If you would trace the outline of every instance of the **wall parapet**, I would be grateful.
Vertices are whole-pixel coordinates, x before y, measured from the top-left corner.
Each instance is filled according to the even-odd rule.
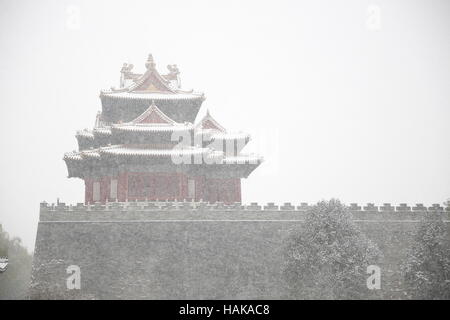
[[[64,212],[75,211],[80,212],[97,211],[149,211],[156,210],[161,211],[186,210],[193,211],[197,210],[208,211],[213,211],[217,210],[224,211],[291,211],[305,212],[312,206],[304,202],[296,206],[289,202],[278,205],[272,202],[265,204],[260,204],[253,202],[247,205],[239,203],[226,204],[222,202],[216,202],[212,203],[200,201],[199,202],[177,201],[131,201],[127,202],[107,202],[103,204],[98,202],[90,204],[78,203],[75,205],[67,205],[63,201],[53,205],[43,201],[40,205],[40,212]],[[450,207],[444,207],[439,204],[434,204],[428,207],[421,203],[409,206],[403,202],[396,206],[386,203],[378,207],[373,203],[368,203],[363,206],[356,203],[350,203],[347,207],[351,213],[410,213],[441,212],[450,213]]]

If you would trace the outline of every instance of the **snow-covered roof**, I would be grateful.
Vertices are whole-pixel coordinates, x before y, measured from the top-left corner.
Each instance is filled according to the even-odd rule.
[[[210,114],[208,109],[206,114],[195,127],[199,130],[216,130],[225,134],[226,130],[223,126],[221,126]]]
[[[127,124],[113,125],[112,128],[113,130],[133,132],[140,132],[144,133],[155,132],[167,132],[182,131],[186,131],[193,130],[193,125],[189,123],[184,124],[177,124],[173,125],[161,124],[154,124],[150,125],[146,124]]]
[[[172,125],[176,123],[176,122],[169,117],[160,110],[156,105],[153,99],[152,102],[150,106],[140,115],[133,120],[132,119],[131,123],[136,124],[143,124],[141,123],[150,124],[166,124]]]
[[[133,132],[140,132],[144,133],[153,132],[163,132],[186,131],[193,130],[194,128],[193,124],[187,122],[185,123],[178,123],[173,120],[162,112],[155,104],[153,100],[151,105],[140,115],[136,118],[130,122],[125,123],[121,124],[113,124],[112,127],[113,130]]]
[[[85,137],[85,138],[94,139],[94,135],[96,134],[111,135],[111,129],[112,128],[104,126],[106,127],[97,127],[93,128],[93,130],[84,129],[84,130],[77,131],[76,136]]]
[[[100,157],[100,153],[99,155],[98,149],[91,149],[89,150],[85,150],[77,152],[76,151],[70,152],[65,154],[63,159],[66,160],[71,160],[80,161],[87,158],[95,159],[99,159]]]
[[[263,159],[256,155],[241,155],[233,157],[228,157],[224,158],[224,153],[221,151],[216,151],[209,148],[192,147],[165,149],[153,149],[142,147],[143,148],[123,145],[116,145],[77,152],[66,153],[63,160],[100,159],[102,155],[125,156],[139,156],[158,157],[184,155],[201,155],[199,154],[207,155],[208,158],[223,158],[222,163],[227,164],[261,163]]]
[[[79,161],[83,160],[83,158],[80,153],[72,152],[68,152],[70,153],[65,153],[63,160],[72,160]]]
[[[93,133],[96,134],[111,135],[111,128],[109,127],[97,127],[93,129]]]
[[[156,65],[151,54],[150,54],[145,65],[147,69],[144,74],[137,74],[132,72],[133,64],[124,64],[121,72],[123,80],[130,79],[133,81],[125,87],[126,81],[121,81],[121,88],[102,91],[101,95],[115,98],[161,100],[186,99],[204,99],[203,93],[195,93],[191,90],[189,91],[185,91],[180,88],[179,71],[176,65],[169,65],[168,68],[170,73],[165,75],[161,75],[156,68]]]
[[[100,155],[98,151],[94,149],[95,150],[88,150],[82,151],[82,156],[85,158],[99,159],[100,157]]]
[[[212,154],[212,156],[218,156],[208,148],[191,147],[167,149],[157,149],[134,147],[123,145],[113,145],[115,146],[102,147],[94,149],[77,152],[76,151],[65,154],[63,160],[69,160],[80,161],[86,159],[100,159],[102,155],[123,156],[137,156],[160,157],[167,157],[181,155],[189,155]]]
[[[146,100],[150,101],[153,100],[157,101],[158,100],[187,100],[204,99],[204,93],[176,93],[172,94],[160,93],[147,93],[125,92],[108,92],[102,91],[102,95],[118,99],[129,99]]]
[[[82,137],[90,139],[94,139],[94,136],[92,131],[87,129],[82,130],[76,132],[76,137]]]
[[[206,148],[202,148],[192,147],[180,149],[175,148],[173,149],[156,149],[136,148],[124,146],[112,146],[114,147],[100,148],[100,154],[122,156],[143,156],[158,157],[184,155],[193,155],[206,154],[211,151]]]

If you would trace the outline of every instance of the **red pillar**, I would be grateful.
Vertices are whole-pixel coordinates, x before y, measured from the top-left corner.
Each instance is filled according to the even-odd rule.
[[[204,200],[205,200],[204,189],[204,183],[205,179],[204,176],[197,176],[199,177],[195,177],[195,201]]]
[[[235,180],[235,193],[236,195],[235,202],[242,202],[241,195],[241,180],[242,179],[238,178],[236,179]]]
[[[106,201],[106,199],[109,199],[110,191],[110,177],[102,177],[100,180],[100,201],[103,203],[107,202]]]
[[[177,174],[178,188],[178,192],[177,199],[181,200],[185,198],[184,186],[182,174],[180,173]]]
[[[92,203],[93,201],[93,181],[92,179],[86,178],[85,181],[85,204]]]
[[[126,200],[127,198],[128,181],[126,172],[119,173],[119,174],[117,178],[118,182],[117,199],[122,202]]]

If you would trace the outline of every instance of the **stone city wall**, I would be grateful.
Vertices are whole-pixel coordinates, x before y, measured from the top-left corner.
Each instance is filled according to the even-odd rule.
[[[297,206],[287,203],[282,205],[253,203],[249,205],[195,202],[116,202],[105,204],[50,205],[42,202],[35,250],[30,297],[34,299],[274,299],[290,299],[283,274],[283,256],[287,238],[300,231],[309,205],[304,203]],[[403,297],[399,266],[412,240],[417,224],[427,211],[436,211],[443,215],[445,221],[450,226],[450,209],[435,205],[428,207],[419,204],[414,206],[385,204],[381,206],[351,204],[349,208],[353,214],[354,219],[370,239],[377,243],[384,256],[380,264],[382,275],[381,297],[394,299]],[[69,275],[65,270],[71,265],[79,266],[81,274],[80,289],[68,290],[65,282]]]

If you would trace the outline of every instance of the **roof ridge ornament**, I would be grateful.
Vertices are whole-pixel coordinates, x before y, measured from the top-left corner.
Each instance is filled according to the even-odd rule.
[[[148,69],[154,69],[156,65],[153,58],[152,54],[151,53],[148,56],[146,64],[145,62],[145,67]]]
[[[123,63],[122,70],[121,68],[121,73],[131,73],[134,66],[133,64]]]
[[[170,65],[171,64],[167,65],[167,68],[171,74],[178,75],[180,73],[178,68],[176,64],[172,64]]]

